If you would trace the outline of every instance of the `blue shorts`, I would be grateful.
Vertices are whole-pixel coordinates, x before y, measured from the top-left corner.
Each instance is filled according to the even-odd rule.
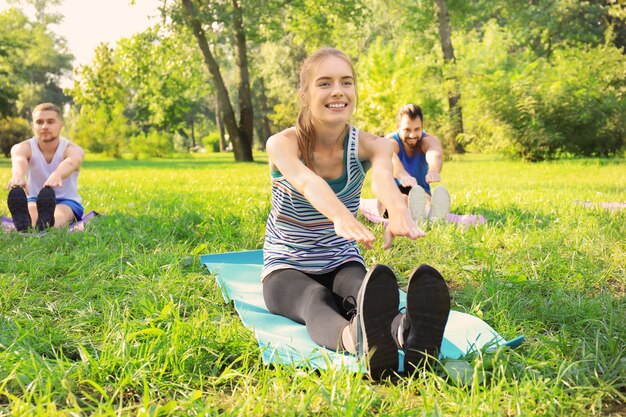
[[[56,201],[56,205],[61,204],[66,205],[71,208],[75,218],[74,221],[79,221],[82,219],[84,212],[84,207],[79,203],[71,199],[57,198]],[[28,202],[37,202],[37,197],[28,197]]]

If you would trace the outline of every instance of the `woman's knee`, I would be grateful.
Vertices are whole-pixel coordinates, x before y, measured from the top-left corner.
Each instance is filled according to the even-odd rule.
[[[309,288],[308,292],[304,298],[303,296],[303,307],[307,310],[315,310],[323,306],[331,306],[335,304],[334,298],[332,292],[327,288],[323,286],[319,285],[314,287]]]

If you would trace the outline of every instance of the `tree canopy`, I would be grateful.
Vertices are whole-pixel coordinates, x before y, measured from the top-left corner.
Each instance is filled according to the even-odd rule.
[[[401,105],[412,102],[425,109],[425,128],[441,138],[449,151],[501,152],[535,161],[565,155],[613,155],[624,151],[626,118],[626,61],[624,57],[626,2],[622,0],[583,1],[565,0],[418,0],[409,3],[396,0],[347,0],[339,3],[328,0],[162,0],[162,23],[113,45],[100,45],[92,62],[76,70],[77,80],[69,93],[73,101],[73,136],[91,150],[119,156],[126,152],[157,155],[204,145],[220,150],[228,140],[238,161],[252,160],[253,143],[262,148],[268,136],[293,124],[298,110],[297,95],[299,64],[312,51],[323,46],[335,46],[352,57],[358,76],[359,105],[353,123],[380,135],[395,129],[395,113]],[[4,117],[21,115],[35,97],[63,103],[68,100],[53,81],[68,67],[69,59],[63,40],[50,33],[46,23],[55,18],[44,13],[33,23],[15,9],[0,15],[8,30],[0,35],[0,112]],[[45,56],[32,57],[21,51],[35,43],[44,46]],[[93,127],[94,120],[102,121],[105,132]],[[30,28],[28,33],[18,31],[20,27]]]
[[[61,78],[70,72],[73,56],[68,52],[65,40],[52,32],[49,27],[49,23],[58,21],[58,17],[52,18],[45,13],[44,5],[40,5],[38,20],[30,20],[23,12],[16,8],[10,8],[0,13],[0,50],[0,147],[6,156],[12,145],[26,138],[30,131],[28,125],[32,108],[40,102],[55,102],[61,107],[72,99],[65,94],[60,86]]]

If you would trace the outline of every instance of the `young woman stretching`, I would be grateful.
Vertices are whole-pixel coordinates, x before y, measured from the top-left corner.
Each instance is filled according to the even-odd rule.
[[[272,207],[268,218],[264,248],[263,289],[266,305],[272,313],[282,315],[305,325],[313,341],[326,348],[354,353],[364,360],[372,377],[377,379],[398,370],[398,347],[405,350],[405,370],[410,371],[421,364],[425,355],[435,356],[439,349],[450,305],[447,287],[438,271],[424,265],[416,270],[409,283],[406,314],[399,314],[398,284],[393,272],[385,265],[376,265],[367,272],[356,242],[370,249],[376,237],[356,219],[361,189],[367,169],[372,168],[372,191],[388,210],[390,222],[384,234],[384,247],[388,249],[394,236],[405,236],[414,239],[425,235],[412,219],[392,176],[392,149],[389,142],[372,134],[361,132],[348,124],[356,105],[356,75],[348,57],[337,49],[326,48],[317,51],[303,62],[300,77],[300,110],[296,125],[269,138],[267,144],[272,180]]]

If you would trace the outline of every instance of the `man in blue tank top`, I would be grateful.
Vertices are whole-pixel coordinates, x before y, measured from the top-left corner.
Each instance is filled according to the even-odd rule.
[[[448,213],[450,205],[450,197],[446,188],[442,186],[437,187],[432,193],[430,184],[441,181],[440,174],[443,162],[443,149],[438,138],[427,133],[423,128],[423,113],[420,107],[414,104],[406,104],[399,109],[397,116],[397,131],[386,135],[393,145],[394,150],[393,161],[394,175],[397,184],[403,194],[407,195],[408,206],[415,221],[426,219],[445,219]]]
[[[36,227],[39,231],[50,227],[62,227],[82,218],[83,212],[82,202],[77,190],[77,176],[85,154],[79,146],[60,136],[63,125],[60,109],[52,103],[42,103],[35,107],[32,114],[33,120],[32,124],[34,137],[17,144],[11,148],[12,176],[6,187],[9,191],[7,203],[17,230],[24,231]]]

